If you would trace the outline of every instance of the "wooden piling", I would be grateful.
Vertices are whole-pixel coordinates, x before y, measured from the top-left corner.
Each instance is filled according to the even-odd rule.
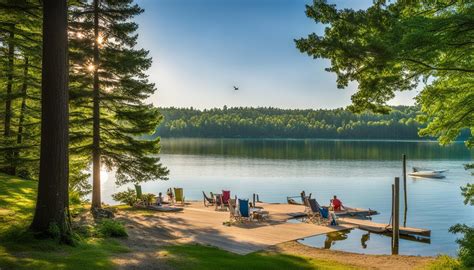
[[[393,187],[393,207],[392,228],[393,226],[392,234],[393,232],[392,241],[392,255],[398,255],[399,253],[399,200],[399,191],[400,187],[399,183],[400,181],[399,177],[395,177],[395,179]]]
[[[404,227],[406,227],[407,212],[408,208],[407,201],[407,191],[406,174],[406,156],[404,153],[402,157],[403,161],[403,178],[404,196]]]
[[[252,202],[253,204],[252,203],[253,207],[256,207],[256,203],[255,205],[256,201],[256,195],[257,194],[253,193],[253,198]]]
[[[394,184],[392,184],[391,187],[391,214],[390,221],[389,225],[393,228],[394,212],[394,196],[395,198],[394,189]],[[392,253],[393,253],[394,240],[393,236],[391,239],[391,243]],[[393,229],[392,232],[393,234]]]

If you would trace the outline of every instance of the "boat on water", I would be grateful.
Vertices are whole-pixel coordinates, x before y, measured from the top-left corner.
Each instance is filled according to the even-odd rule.
[[[424,168],[413,167],[413,172],[409,173],[408,175],[413,177],[424,178],[445,178],[445,177],[444,173],[448,171],[447,169],[440,170],[422,169]]]

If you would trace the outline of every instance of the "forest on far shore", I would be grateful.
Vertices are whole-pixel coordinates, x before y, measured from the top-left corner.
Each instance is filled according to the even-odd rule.
[[[415,106],[393,106],[389,114],[379,114],[368,112],[357,114],[353,113],[346,109],[281,109],[269,107],[235,107],[229,108],[225,106],[221,108],[217,108],[200,110],[192,108],[159,108],[164,118],[157,130],[156,135],[163,137],[192,137],[215,138],[320,138],[343,139],[394,139],[407,140],[430,139],[429,137],[419,137],[418,129],[424,126],[417,121],[419,108]]]

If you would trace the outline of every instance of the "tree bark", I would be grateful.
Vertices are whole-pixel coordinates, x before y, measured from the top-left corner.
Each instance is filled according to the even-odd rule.
[[[101,163],[100,156],[100,102],[99,79],[98,68],[99,70],[99,46],[98,42],[99,38],[99,0],[94,0],[93,5],[94,3],[94,49],[93,56],[94,60],[93,89],[93,146],[92,151],[93,173],[93,182],[92,201],[91,208],[101,208],[101,189],[100,182],[101,184],[100,173]]]
[[[5,110],[4,133],[4,138],[7,144],[7,145],[11,145],[11,126],[12,110],[11,106],[12,100],[11,94],[12,95],[13,76],[14,68],[14,52],[15,48],[14,43],[14,37],[15,25],[11,24],[9,29],[8,52],[7,78],[6,94],[5,103]],[[7,167],[2,170],[8,174],[15,175],[15,167],[13,157],[13,149],[8,149],[5,153],[5,159]]]
[[[43,2],[43,33],[42,60],[41,133],[40,168],[36,209],[30,229],[35,232],[50,236],[60,236],[62,241],[70,242],[69,204],[68,199],[68,139],[69,135],[68,126],[68,58],[67,23],[67,0],[51,0]]]

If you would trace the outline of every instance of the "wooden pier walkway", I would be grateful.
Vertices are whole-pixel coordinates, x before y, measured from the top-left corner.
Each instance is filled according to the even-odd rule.
[[[365,230],[379,233],[388,232],[392,232],[392,226],[388,224],[377,223],[369,220],[364,220],[352,218],[344,218],[342,217],[338,219],[339,223],[346,224],[357,225],[361,229]],[[399,230],[400,235],[417,235],[427,237],[431,237],[431,230],[409,227],[400,227]]]
[[[176,237],[188,240],[192,242],[218,247],[218,248],[242,255],[264,249],[270,246],[285,242],[306,238],[312,236],[324,234],[331,232],[350,229],[357,226],[346,224],[339,226],[322,226],[300,222],[286,222],[296,215],[301,215],[305,208],[286,204],[276,204],[260,203],[257,205],[262,207],[271,214],[268,221],[259,223],[255,222],[248,224],[237,224],[230,226],[225,225],[222,223],[229,221],[229,212],[221,211],[215,211],[213,207],[204,207],[202,202],[191,202],[182,212],[172,213],[160,213],[146,219],[156,226],[164,229]]]

